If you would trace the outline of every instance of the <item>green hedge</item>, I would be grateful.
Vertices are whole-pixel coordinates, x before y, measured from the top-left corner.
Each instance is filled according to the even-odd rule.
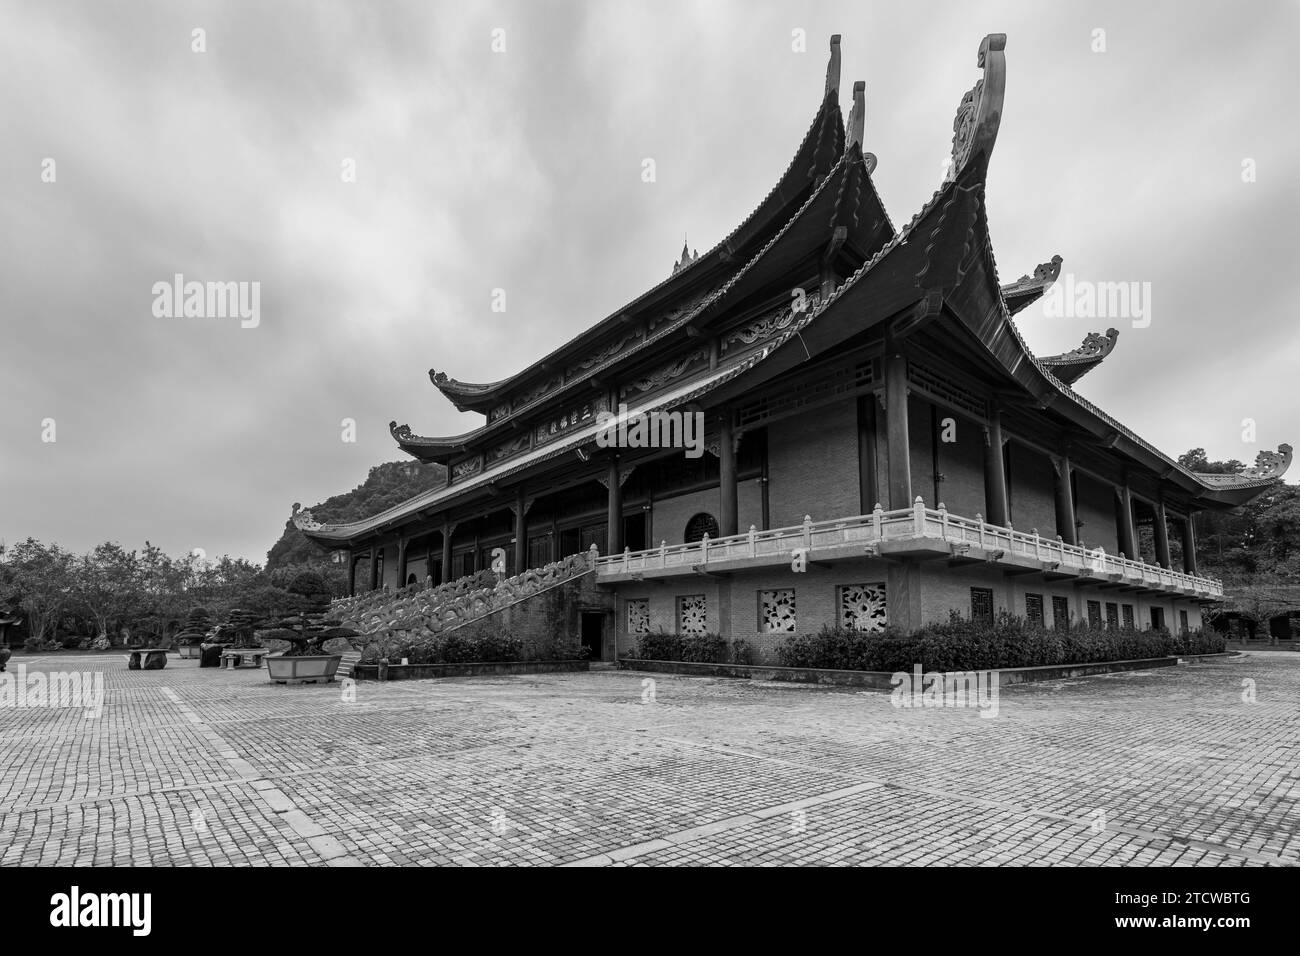
[[[1003,612],[991,623],[972,622],[953,611],[948,621],[925,626],[907,635],[890,629],[875,634],[828,626],[813,634],[790,636],[776,649],[780,664],[791,667],[897,672],[919,664],[928,671],[979,670],[1033,666],[1090,663],[1221,652],[1226,647],[1224,637],[1209,631],[1197,631],[1178,637],[1165,630],[1104,629],[1078,625],[1065,630],[1049,630]]]
[[[689,635],[662,632],[643,634],[638,637],[636,649],[627,656],[635,659],[711,663],[754,664],[756,656],[752,644],[742,639],[729,641],[717,634]]]
[[[586,658],[588,651],[580,642],[559,636],[536,639],[523,638],[506,628],[475,622],[476,627],[458,629],[426,641],[379,639],[366,646],[361,655],[361,663],[373,663],[385,658],[391,665],[406,658],[410,664],[476,663],[532,661],[579,660]]]

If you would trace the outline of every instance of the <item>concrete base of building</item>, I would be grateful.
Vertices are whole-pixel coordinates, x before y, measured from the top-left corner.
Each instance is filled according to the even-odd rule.
[[[586,671],[590,669],[590,661],[522,661],[518,662],[483,662],[448,664],[389,665],[386,680],[420,679],[473,676]],[[378,664],[358,664],[352,669],[355,680],[378,680]]]
[[[808,683],[890,690],[897,685],[892,672],[862,671],[781,667],[777,666],[720,664],[625,659],[617,662],[620,669],[690,676],[701,676]],[[1110,673],[1176,666],[1180,661],[1194,658],[1162,657],[1137,660],[997,669],[999,684],[1004,685],[1077,678]],[[1200,655],[1194,660],[1229,656],[1224,655]]]

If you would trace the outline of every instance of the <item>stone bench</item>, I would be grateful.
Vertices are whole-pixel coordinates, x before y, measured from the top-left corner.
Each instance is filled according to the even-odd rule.
[[[225,650],[221,656],[221,666],[225,669],[232,669],[248,667],[253,668],[258,668],[262,667],[263,658],[268,654],[268,649],[263,647],[249,648],[236,648],[232,647]]]
[[[128,669],[137,670],[145,670],[162,669],[166,666],[167,656],[167,649],[131,649],[127,656]]]

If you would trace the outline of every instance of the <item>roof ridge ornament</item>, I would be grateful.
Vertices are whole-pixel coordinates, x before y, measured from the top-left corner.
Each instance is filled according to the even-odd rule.
[[[1239,473],[1240,477],[1251,479],[1276,479],[1281,477],[1288,469],[1291,463],[1293,450],[1291,445],[1284,443],[1279,445],[1277,452],[1261,451],[1257,454],[1255,465],[1244,469]]]
[[[847,124],[847,138],[845,147],[846,151],[856,144],[860,149],[863,143],[865,122],[865,82],[860,80],[853,83],[853,101]]]
[[[1005,56],[1006,34],[987,34],[980,45],[977,57],[977,66],[983,70],[983,75],[963,98],[953,123],[952,160],[945,182],[956,179],[970,162],[980,156],[987,162],[996,138],[1000,122],[1005,91]]]
[[[830,57],[828,62],[824,94],[824,98],[834,92],[838,98],[841,70],[841,34],[833,34],[830,39]]]

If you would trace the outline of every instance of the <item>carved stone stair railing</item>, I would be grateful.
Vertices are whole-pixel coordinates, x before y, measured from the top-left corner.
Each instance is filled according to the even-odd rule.
[[[474,576],[433,589],[416,590],[408,589],[383,596],[368,595],[362,600],[352,599],[336,603],[331,612],[366,637],[389,636],[418,641],[432,639],[550,590],[571,582],[594,570],[597,556],[593,545],[591,553],[577,555],[503,579],[490,586],[481,583],[481,578]]]

